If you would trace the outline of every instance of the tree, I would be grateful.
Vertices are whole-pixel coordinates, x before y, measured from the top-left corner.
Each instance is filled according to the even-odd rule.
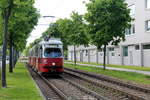
[[[59,33],[59,37],[60,37],[63,43],[64,52],[66,52],[68,48],[67,48],[70,43],[69,39],[67,38],[69,38],[70,28],[72,24],[72,21],[70,19],[64,18],[66,19],[60,19],[56,21],[56,23],[58,26]]]
[[[89,25],[89,33],[93,44],[97,46],[97,47],[99,50],[102,46],[103,48],[104,54],[103,65],[105,70],[105,64],[106,48],[108,44],[117,45],[120,41],[125,40],[125,35],[124,35],[126,27],[127,28],[129,28],[131,20],[132,20],[129,14],[130,12],[130,11],[127,7],[127,3],[126,5],[125,0],[91,0],[91,2],[86,5],[88,13],[85,14],[85,19],[88,21]]]
[[[6,61],[5,63],[6,55],[7,45],[7,41],[9,41],[10,57],[10,67],[9,71],[12,72],[12,66],[14,66],[17,61],[18,55],[19,55],[19,51],[21,51],[25,48],[26,44],[26,39],[28,38],[29,34],[33,29],[34,27],[37,23],[39,14],[37,12],[36,8],[33,7],[34,1],[35,0],[30,0],[26,1],[22,0],[1,0],[0,3],[0,12],[2,19],[0,17],[0,25],[2,20],[2,25],[4,25],[3,29],[4,31],[3,33],[2,31],[3,37],[3,54],[2,71],[2,87],[6,87]],[[13,60],[13,55],[14,55],[14,59]],[[14,62],[14,65],[11,63]],[[13,53],[14,51],[14,54]]]
[[[39,15],[36,9],[36,8],[33,7],[33,2],[34,4],[33,0],[30,0],[26,1],[21,1],[13,4],[15,5],[13,11],[12,11],[13,13],[11,17],[10,17],[9,34],[9,38],[10,60],[9,72],[13,72],[13,67],[15,66],[17,59],[18,58],[14,58],[14,57],[18,57],[16,56],[13,57],[14,54],[13,54],[14,52],[12,51],[17,51],[15,52],[21,51],[25,48],[26,44],[26,39],[28,38],[29,34],[37,23]],[[15,62],[14,64],[12,63]],[[30,14],[30,18],[29,16]],[[13,60],[14,59],[16,60]]]
[[[80,15],[76,12],[72,12],[71,18],[72,24],[71,28],[70,26],[69,35],[69,40],[74,47],[74,63],[76,66],[76,46],[83,45],[88,45],[89,41],[88,42],[88,37],[86,33],[86,29],[85,31],[86,27],[86,23],[85,25],[82,15]]]
[[[6,82],[6,58],[7,44],[8,28],[9,18],[11,14],[13,6],[13,0],[1,0],[0,3],[0,9],[1,11],[0,12],[2,17],[3,23],[3,47],[2,62],[2,86],[3,88],[7,87]]]
[[[43,36],[50,35],[50,37],[60,37],[61,34],[58,29],[58,25],[55,21],[55,23],[51,23],[49,27],[43,34]]]

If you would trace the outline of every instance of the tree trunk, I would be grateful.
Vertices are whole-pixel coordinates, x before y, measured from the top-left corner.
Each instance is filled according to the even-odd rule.
[[[3,49],[2,53],[3,51],[2,56],[2,87],[5,88],[7,87],[6,80],[6,55],[7,47],[7,43],[8,29],[8,18],[5,10],[3,14],[4,23],[3,26],[4,24],[3,31],[4,29],[3,40]]]
[[[9,64],[9,72],[12,73],[13,71],[13,42],[12,44],[13,40],[12,42],[12,36],[10,34],[10,51]]]
[[[17,63],[19,56],[19,51],[16,51],[16,56],[15,65]]]
[[[15,49],[13,45],[12,50],[13,54],[11,55],[13,56],[12,59],[13,57],[12,61],[13,69],[15,65],[14,61],[16,60],[14,60],[15,58]]]
[[[14,69],[14,44],[12,47],[12,66]]]
[[[106,45],[104,45],[104,49],[103,50],[104,54],[103,59],[103,68],[105,71],[106,67]]]
[[[74,63],[76,67],[76,48],[74,44]]]
[[[15,68],[17,56],[17,52],[15,48],[14,51],[14,66],[13,67]]]
[[[9,6],[8,7],[3,9],[2,11],[3,23],[4,27],[3,28],[4,31],[3,36],[3,47],[2,62],[2,87],[5,88],[7,87],[6,80],[6,58],[7,44],[8,29],[9,16],[10,18],[12,8],[13,6],[13,0],[8,0]]]
[[[15,67],[15,66],[18,60],[19,56],[19,52],[16,50],[15,49],[14,58],[14,69]]]

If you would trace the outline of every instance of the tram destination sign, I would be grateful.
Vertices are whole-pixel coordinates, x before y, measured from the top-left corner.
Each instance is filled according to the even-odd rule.
[[[47,47],[56,48],[60,47],[58,48],[61,48],[61,45],[57,44],[48,44],[44,46],[46,46]]]

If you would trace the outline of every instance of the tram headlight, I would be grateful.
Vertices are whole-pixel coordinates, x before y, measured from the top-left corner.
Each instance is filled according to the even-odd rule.
[[[53,63],[51,64],[54,66],[57,64]]]

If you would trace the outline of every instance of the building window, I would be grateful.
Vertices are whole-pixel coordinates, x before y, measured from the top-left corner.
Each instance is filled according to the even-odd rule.
[[[150,49],[150,44],[145,44],[147,45],[143,45],[143,49]]]
[[[88,56],[88,50],[86,50],[86,56]]]
[[[139,45],[135,45],[135,50],[139,50]]]
[[[128,7],[130,10],[130,15],[131,17],[135,15],[135,5],[133,5],[135,4],[131,5]]]
[[[146,0],[146,8],[148,8],[149,10],[150,6],[150,0]]]
[[[100,53],[100,56],[103,56],[103,53]]]
[[[128,46],[124,46],[126,47],[123,47],[123,56],[128,56]]]
[[[133,34],[135,34],[135,27],[134,23],[131,27],[132,33]]]
[[[131,30],[130,29],[126,29],[125,31],[125,35],[130,35],[131,34]]]
[[[113,52],[112,51],[111,56],[115,56],[115,53]]]
[[[109,48],[109,51],[114,51],[114,48]]]
[[[146,23],[146,31],[150,31],[150,20],[147,20]]]
[[[125,35],[128,35],[135,34],[135,25],[133,24],[132,23],[131,27],[125,30]]]

